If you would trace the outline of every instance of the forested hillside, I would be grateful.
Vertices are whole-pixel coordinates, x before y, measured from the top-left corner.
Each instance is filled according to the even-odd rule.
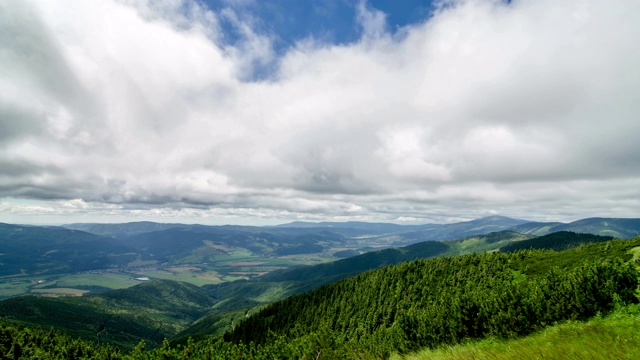
[[[228,314],[221,319],[221,313],[264,304],[295,294],[315,289],[323,285],[343,279],[361,272],[416,259],[425,259],[445,255],[456,255],[497,250],[503,246],[531,238],[530,236],[508,231],[497,232],[460,239],[437,242],[433,241],[427,241],[403,247],[386,249],[370,252],[344,259],[317,265],[297,267],[276,271],[266,274],[251,281],[239,281],[215,285],[204,285],[203,289],[220,302],[212,310],[210,321],[200,323],[187,331],[190,335],[201,336],[202,332],[198,329],[217,332],[221,331],[220,326],[227,326],[236,315]]]
[[[640,238],[625,241],[619,240],[591,244],[565,251],[529,250],[510,253],[486,253],[412,261],[367,272],[307,293],[285,299],[267,307],[237,325],[222,338],[212,337],[196,342],[188,341],[183,345],[171,346],[167,340],[151,351],[142,341],[130,352],[107,346],[82,342],[52,331],[33,329],[7,324],[0,326],[0,347],[6,358],[50,358],[171,359],[198,358],[221,359],[258,359],[289,358],[325,359],[348,358],[380,358],[425,347],[434,348],[489,336],[508,339],[523,336],[565,320],[580,320],[637,302],[638,274],[632,250],[640,247]],[[125,294],[110,297],[118,301],[134,301],[135,297]],[[190,289],[184,288],[185,298],[198,297]]]
[[[0,349],[6,358],[56,358],[159,358],[180,359],[189,357],[219,359],[247,358],[256,359],[289,358],[325,359],[348,358],[384,358],[390,355],[491,337],[508,339],[521,337],[566,320],[581,320],[638,302],[637,292],[640,239],[601,241],[607,239],[563,233],[538,242],[546,245],[566,242],[570,245],[550,247],[559,250],[584,242],[597,241],[562,251],[532,250],[448,256],[405,262],[368,271],[306,293],[292,296],[252,312],[241,309],[255,304],[229,299],[221,301],[197,286],[170,281],[148,282],[135,287],[82,298],[17,298],[0,302]],[[393,253],[381,252],[373,257],[364,257],[373,263],[417,255],[411,249],[428,251],[421,256],[431,256],[451,252],[451,248],[466,249],[500,248],[509,243],[513,234],[506,232],[445,243],[424,243],[423,247],[411,246]],[[247,282],[247,288],[237,288],[238,294],[252,290],[258,298],[276,284],[285,292],[288,283],[262,283],[263,289],[254,288]],[[193,331],[176,332],[215,308],[237,314],[230,318],[222,313],[201,319]],[[63,328],[70,336],[50,331],[58,322],[68,324]],[[172,343],[161,338],[179,335],[182,340]],[[229,329],[222,337],[216,335],[221,326]],[[73,339],[82,335],[89,343]],[[526,237],[512,243],[527,243]],[[187,339],[191,335],[196,336],[197,341]]]
[[[635,266],[622,263],[632,257],[625,252],[640,244],[640,238],[630,241],[613,241],[603,244],[594,244],[559,253],[546,251],[524,251],[511,254],[497,253],[420,260],[367,272],[341,282],[325,286],[313,292],[291,297],[270,306],[248,319],[224,336],[227,341],[266,344],[275,333],[294,341],[306,341],[308,333],[321,333],[336,351],[335,356],[342,356],[352,352],[367,353],[373,356],[385,356],[394,351],[404,351],[453,343],[469,338],[522,336],[560,320],[585,318],[611,310],[615,304],[636,302],[637,274]]]
[[[567,231],[558,231],[560,232],[553,233],[527,240],[525,240],[508,244],[500,248],[500,251],[505,252],[511,252],[519,250],[532,249],[544,249],[560,251],[569,249],[589,243],[610,241],[614,237],[588,234],[579,234]]]
[[[562,231],[568,231],[578,233],[584,233],[625,239],[635,237],[640,235],[640,219],[632,218],[587,218],[568,223],[550,222],[532,222],[521,224],[510,229],[516,232],[538,236],[549,234]]]
[[[206,313],[215,302],[202,289],[191,284],[172,281],[161,280],[141,284],[127,289],[117,290],[101,294],[82,297],[68,297],[50,298],[29,296],[10,299],[0,302],[0,315],[3,319],[28,326],[59,329],[75,337],[116,345],[124,349],[129,349],[143,339],[150,345],[155,346],[160,345],[164,339],[174,336]]]

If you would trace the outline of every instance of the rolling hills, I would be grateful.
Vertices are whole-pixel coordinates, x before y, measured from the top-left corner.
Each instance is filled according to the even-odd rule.
[[[79,298],[15,298],[0,302],[0,341],[7,354],[26,353],[33,354],[46,346],[50,355],[64,347],[68,354],[91,353],[93,358],[123,359],[127,358],[176,359],[188,357],[217,359],[306,358],[328,359],[343,358],[385,358],[393,354],[418,350],[424,347],[435,348],[486,339],[511,339],[526,336],[564,321],[585,319],[617,309],[616,313],[623,314],[628,305],[637,303],[639,238],[627,240],[596,241],[566,250],[532,250],[437,257],[429,260],[416,260],[374,269],[250,311],[236,311],[237,318],[230,318],[221,313],[216,317],[200,317],[221,303],[202,289],[189,284],[166,281],[147,282],[132,288]],[[65,335],[22,328],[14,324],[33,326],[55,326],[74,336],[80,336],[93,343],[66,340]],[[484,239],[486,244],[504,242],[508,234],[498,233]],[[224,339],[219,337],[219,327],[213,322],[226,323]],[[161,339],[168,335],[182,337],[172,344]],[[621,344],[621,350],[628,353],[630,347]],[[558,239],[571,239],[565,234]],[[52,342],[59,345],[48,349]],[[36,340],[46,336],[48,341]],[[470,242],[461,238],[458,243]]]
[[[27,326],[59,329],[70,335],[90,340],[96,340],[129,349],[142,340],[153,346],[161,344],[163,339],[174,336],[206,313],[215,301],[200,288],[191,284],[166,280],[159,280],[151,282],[143,283],[130,288],[112,291],[102,294],[80,297],[68,297],[50,298],[31,296],[13,298],[0,302],[0,318]]]
[[[116,345],[124,349],[133,349],[143,338],[151,347],[162,346],[164,338],[173,338],[172,344],[186,344],[189,338],[204,340],[227,332],[227,339],[260,342],[264,335],[246,333],[241,324],[247,317],[257,319],[268,304],[324,291],[329,287],[351,282],[359,283],[364,275],[419,263],[433,257],[440,259],[474,253],[512,252],[521,249],[550,249],[555,251],[532,252],[525,262],[519,260],[489,277],[507,279],[511,282],[532,281],[545,275],[553,265],[562,273],[572,273],[578,264],[598,263],[599,259],[631,260],[628,250],[638,246],[637,239],[619,243],[609,237],[561,231],[541,236],[532,235],[566,227],[593,233],[610,233],[633,234],[638,222],[634,219],[587,219],[569,224],[533,223],[502,217],[490,217],[462,223],[401,226],[393,224],[343,223],[295,223],[272,227],[218,226],[142,223],[72,225],[98,234],[76,229],[0,224],[0,240],[3,250],[0,260],[7,282],[68,273],[110,269],[120,275],[147,266],[160,275],[165,268],[176,272],[189,271],[179,278],[188,280],[196,267],[229,274],[242,273],[241,280],[194,284],[165,280],[145,282],[133,287],[117,290],[97,286],[101,292],[78,297],[45,298],[32,296],[8,299],[0,302],[0,316],[5,321],[30,326],[54,327],[87,340]],[[364,345],[380,342],[379,336],[397,339],[386,349],[357,349],[390,354],[395,349],[413,349],[427,343],[412,342],[410,333],[395,333],[397,311],[406,305],[393,305],[370,294],[359,300],[370,309],[395,307],[394,311],[362,316],[372,318],[360,322]],[[294,329],[316,329],[310,332],[336,344],[347,344],[355,335],[342,336],[334,331],[338,320],[334,319],[317,328],[308,323],[283,321],[284,327]],[[298,345],[310,338],[276,332],[272,335]],[[388,325],[391,333],[366,330],[367,321]],[[407,288],[398,286],[412,270],[398,277],[394,284],[380,294]],[[332,255],[350,250],[354,256],[328,262]],[[322,299],[303,301],[328,309],[332,307]],[[326,259],[310,266],[299,266],[308,258]],[[468,234],[459,238],[437,241],[424,239],[449,237],[456,234]],[[57,286],[52,282],[35,285],[40,291]],[[337,351],[354,351],[351,344],[332,348]],[[301,316],[311,319],[324,317],[296,310]],[[367,293],[364,288],[351,295],[342,298],[357,298]],[[489,263],[499,263],[500,256],[512,256],[494,254]],[[424,284],[423,288],[444,287]],[[474,271],[464,276],[474,279]],[[484,281],[479,278],[466,286]],[[345,332],[351,325],[340,325]],[[232,333],[231,328],[244,334]]]
[[[539,236],[561,231],[568,231],[578,233],[587,233],[591,234],[625,239],[635,237],[640,235],[640,219],[612,218],[587,218],[568,223],[559,223],[555,222],[545,223],[534,222],[521,224],[513,227],[511,230],[519,233],[528,234]]]
[[[14,225],[0,223],[0,248],[2,252],[0,256],[0,276],[41,275],[67,273],[125,265],[139,257],[137,250],[127,246],[118,240],[80,231],[56,227],[45,227]]]
[[[64,227],[46,227],[0,224],[0,244],[3,250],[0,254],[0,298],[26,294],[46,293],[51,295],[78,294],[131,286],[132,279],[140,277],[162,278],[190,282],[199,285],[257,278],[263,274],[296,266],[325,263],[349,254],[353,255],[447,237],[507,228],[523,221],[502,217],[490,217],[463,223],[410,226],[351,222],[347,223],[290,224],[268,227],[236,226],[213,226],[140,222],[120,224],[71,224]],[[60,281],[60,276],[72,274],[82,281]],[[76,276],[76,274],[92,272],[97,276]],[[110,275],[110,281],[96,275]]]
[[[265,308],[255,315],[248,318],[225,335],[226,340],[269,344],[271,338],[279,334],[292,343],[308,341],[308,333],[323,337],[327,347],[322,350],[329,358],[350,357],[360,353],[375,358],[388,356],[393,350],[401,352],[427,346],[432,347],[459,342],[464,339],[494,336],[505,338],[521,336],[563,319],[581,319],[612,310],[615,302],[634,303],[638,301],[635,294],[638,284],[638,274],[635,266],[611,260],[629,261],[632,256],[627,252],[640,244],[640,239],[595,243],[561,252],[539,251],[518,252],[505,256],[494,253],[415,261],[367,272],[340,282],[322,287],[315,291],[287,298]],[[611,290],[618,295],[602,293]],[[622,288],[613,290],[618,283]]]

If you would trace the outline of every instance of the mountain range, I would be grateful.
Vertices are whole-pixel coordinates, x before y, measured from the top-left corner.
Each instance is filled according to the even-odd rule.
[[[7,321],[42,327],[54,327],[74,336],[106,342],[130,349],[142,338],[152,346],[159,346],[164,338],[173,338],[174,343],[227,333],[268,304],[378,269],[423,259],[498,252],[510,253],[522,249],[547,249],[563,251],[587,244],[611,242],[614,237],[635,237],[640,227],[640,219],[591,218],[569,223],[542,223],[496,216],[450,224],[404,225],[356,222],[338,223],[311,223],[297,222],[270,227],[193,225],[144,222],[120,224],[72,224],[61,227],[46,227],[0,224],[0,277],[0,286],[29,281],[34,294],[61,287],[67,277],[76,279],[98,270],[99,280],[105,270],[134,275],[140,266],[153,266],[157,275],[170,268],[177,274],[199,266],[206,271],[235,276],[236,281],[210,281],[196,287],[189,276],[178,277],[187,281],[157,280],[146,282],[147,277],[140,277],[140,284],[119,289],[103,284],[64,285],[72,289],[88,289],[84,296],[48,298],[37,296],[12,297],[0,302],[0,317]],[[608,256],[630,261],[632,256],[624,252],[637,248],[638,238],[617,247],[592,248],[589,256]],[[522,262],[523,270],[533,274],[547,268],[548,255],[535,255],[527,262]],[[324,258],[319,264],[303,266],[295,259]],[[555,262],[573,266],[571,258],[567,255]],[[57,280],[41,283],[35,276]],[[247,271],[251,267],[263,269],[254,273]]]
[[[139,222],[115,224],[99,224],[89,223],[71,224],[58,227],[46,227],[4,224],[0,223],[0,245],[3,250],[0,256],[0,276],[37,275],[68,273],[126,266],[136,262],[146,262],[177,264],[216,262],[221,256],[231,256],[240,252],[253,255],[257,259],[310,254],[318,254],[340,258],[386,248],[404,246],[426,241],[439,241],[463,238],[507,230],[526,235],[539,236],[560,231],[566,231],[624,238],[640,235],[640,219],[604,218],[588,218],[569,223],[547,222],[532,222],[500,216],[490,216],[470,221],[446,224],[404,225],[384,223],[346,222],[299,222],[267,227],[241,226],[214,226]]]

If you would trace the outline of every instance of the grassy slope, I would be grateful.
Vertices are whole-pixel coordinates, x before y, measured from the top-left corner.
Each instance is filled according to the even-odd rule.
[[[503,359],[637,359],[640,353],[640,308],[637,304],[617,311],[604,318],[597,317],[585,322],[567,322],[551,327],[527,337],[511,340],[489,339],[477,342],[445,347],[433,350],[423,350],[418,353],[401,357],[396,355],[391,359],[419,360],[494,359],[498,360]]]

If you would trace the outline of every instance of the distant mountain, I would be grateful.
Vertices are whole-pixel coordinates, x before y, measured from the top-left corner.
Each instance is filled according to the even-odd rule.
[[[527,223],[529,221],[501,216],[490,216],[474,220],[449,224],[441,224],[437,225],[431,224],[418,226],[416,230],[402,234],[401,237],[405,244],[423,241],[438,240],[438,241],[445,240],[457,239],[507,230],[509,230],[516,226]]]
[[[403,225],[386,223],[348,222],[294,222],[277,226],[279,228],[330,229],[345,234],[345,230],[350,230],[349,234],[353,236],[362,235],[373,235],[394,237],[391,241],[394,246],[401,246],[424,241],[457,239],[477,235],[511,229],[515,226],[528,223],[528,221],[501,216],[489,216],[478,219],[464,222],[444,224]]]
[[[184,224],[173,224],[150,222],[145,221],[143,222],[117,223],[78,223],[63,225],[64,228],[70,229],[79,230],[99,235],[119,238],[132,235],[151,232],[164,230],[177,227],[184,227]]]
[[[379,223],[357,222],[353,221],[345,222],[320,222],[316,223],[312,222],[307,222],[298,221],[294,222],[275,226],[281,228],[319,228],[342,229],[355,229],[364,230],[371,234],[380,234],[400,232],[407,231],[418,226],[412,225],[403,225],[388,223]]]
[[[529,235],[538,236],[560,231],[567,231],[625,238],[633,237],[640,233],[640,219],[592,218],[575,221],[569,224],[533,222],[501,216],[490,216],[474,220],[449,224],[402,225],[386,223],[344,222],[323,222],[317,223],[299,222],[267,227],[227,225],[217,226],[137,222],[118,224],[72,224],[61,227],[43,227],[0,224],[0,254],[0,275],[64,273],[97,269],[125,265],[137,259],[174,263],[204,263],[219,255],[227,255],[238,251],[259,257],[278,257],[291,255],[312,254],[336,255],[342,257],[379,249],[404,246],[427,241],[438,241],[467,238],[507,230]]]
[[[138,258],[138,252],[117,240],[81,231],[55,227],[46,227],[15,225],[0,223],[0,276],[19,274],[28,274],[32,275],[64,273],[101,269],[126,264]]]
[[[569,231],[577,233],[585,233],[625,239],[634,237],[640,235],[640,219],[630,218],[587,218],[568,223],[548,222],[550,223],[540,222],[534,222],[522,224],[511,228],[512,231],[539,236],[561,231]]]
[[[635,237],[640,235],[640,219],[624,218],[589,218],[585,219],[579,220],[570,223],[564,226],[559,226],[555,227],[553,232],[558,231],[570,231],[578,233],[587,233],[606,236],[611,236],[625,239]]]
[[[210,256],[228,254],[240,249],[259,255],[284,255],[314,253],[322,252],[332,244],[341,244],[344,240],[344,236],[323,230],[315,233],[289,234],[264,232],[249,232],[219,227],[193,226],[171,228],[164,230],[137,234],[126,237],[126,243],[140,251],[153,255],[156,259],[164,261],[177,261],[181,258],[188,256],[192,262],[196,261],[207,262]]]
[[[417,242],[422,241],[456,239],[506,230],[537,236],[559,231],[569,231],[626,238],[640,235],[640,219],[610,218],[591,218],[579,220],[570,223],[552,222],[533,222],[501,216],[489,216],[474,220],[447,224],[402,225],[389,223],[347,222],[308,222],[298,221],[280,225],[263,227],[231,225],[217,226],[157,223],[153,222],[136,222],[117,224],[79,223],[62,226],[68,229],[79,230],[99,235],[120,238],[128,238],[142,234],[170,230],[223,234],[237,233],[252,234],[269,234],[281,236],[305,235],[323,233],[331,233],[346,237],[352,237],[368,235],[380,236],[389,235],[401,235],[400,242]]]
[[[353,238],[365,236],[372,236],[382,239],[388,237],[387,246],[401,246],[424,241],[456,239],[506,230],[518,225],[528,223],[528,221],[501,216],[490,216],[470,221],[448,224],[402,225],[389,223],[347,222],[304,222],[298,221],[281,225],[264,227],[227,225],[223,226],[190,225],[182,224],[167,224],[148,222],[137,222],[121,224],[71,224],[64,227],[127,240],[127,243],[146,251],[153,246],[156,253],[164,253],[160,248],[166,248],[165,255],[172,253],[174,258],[180,253],[201,245],[200,240],[208,240],[212,237],[221,240],[230,241],[236,246],[247,248],[253,247],[252,253],[264,247],[264,243],[292,243],[291,239],[308,244],[296,249],[286,246],[280,249],[271,249],[276,254],[310,253],[322,251],[317,243],[309,245],[309,239],[337,241],[346,238]],[[179,249],[181,243],[185,246]]]

